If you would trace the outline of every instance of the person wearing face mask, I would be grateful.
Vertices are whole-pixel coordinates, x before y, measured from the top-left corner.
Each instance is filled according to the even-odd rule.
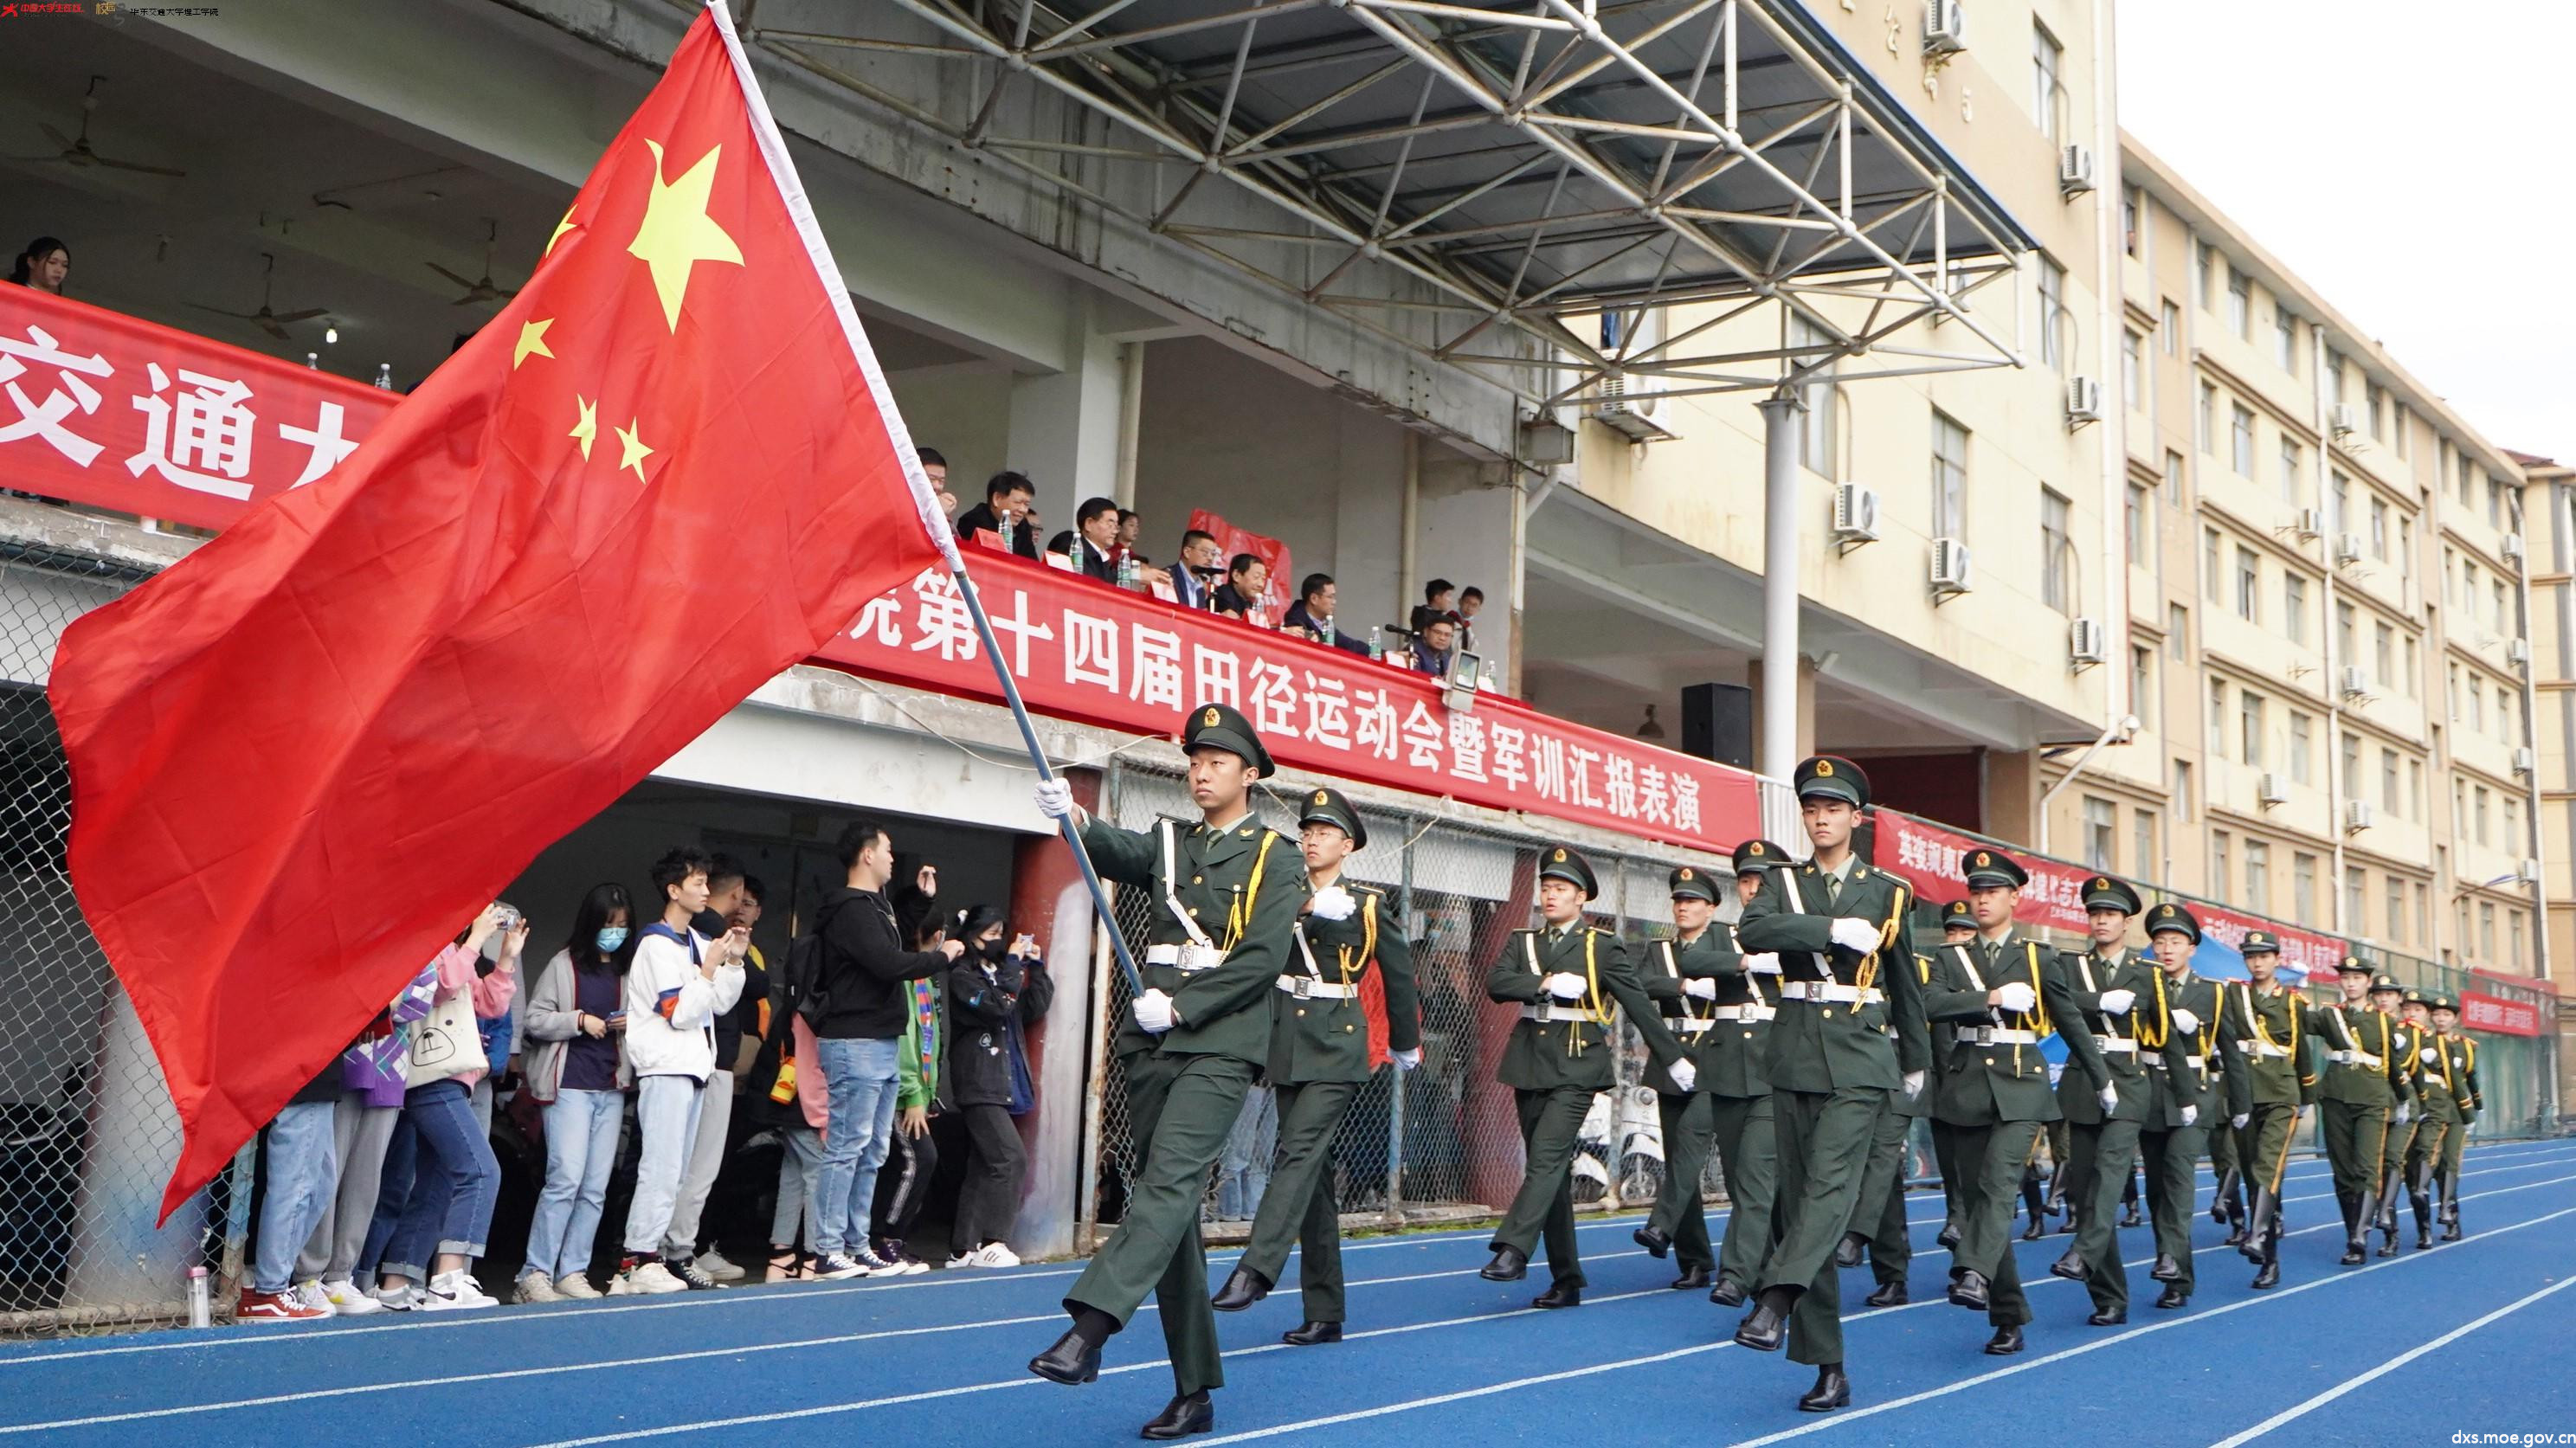
[[[577,909],[571,935],[538,975],[527,1010],[526,1090],[545,1107],[546,1177],[530,1227],[526,1259],[516,1283],[515,1300],[526,1303],[598,1297],[586,1272],[621,1138],[624,1019],[621,1001],[632,936],[633,904],[627,888],[605,882],[590,889]]]
[[[1044,1016],[1054,993],[1034,938],[1025,934],[1006,940],[1003,913],[993,905],[979,904],[961,912],[958,934],[969,949],[948,974],[946,987],[951,1026],[947,1086],[966,1133],[966,1167],[953,1218],[949,1267],[1001,1268],[1020,1265],[1007,1243],[1017,1216],[1028,1155],[1014,1118],[1035,1108],[1034,1084],[1025,1056],[1024,1029]]]

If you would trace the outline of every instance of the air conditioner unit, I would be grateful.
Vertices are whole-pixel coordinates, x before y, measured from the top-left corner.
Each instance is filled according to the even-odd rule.
[[[1962,540],[1954,537],[1934,538],[1929,587],[1937,600],[1970,591],[1972,586],[1970,550]]]
[[[2068,380],[2066,398],[2067,423],[2070,429],[2100,420],[2102,404],[2101,384],[2096,380],[2081,375]]]
[[[1853,482],[1837,484],[1834,496],[1832,530],[1837,543],[1856,545],[1877,540],[1878,495],[1865,485]]]
[[[2095,166],[2093,154],[2089,147],[2079,144],[2070,144],[2061,148],[2059,158],[2060,162],[2059,183],[2062,196],[2069,198],[2095,190]]]
[[[2344,830],[2348,834],[2358,833],[2372,828],[2375,822],[2374,807],[2367,801],[2357,799],[2345,802]]]
[[[2361,699],[2369,693],[2370,681],[2364,669],[2357,665],[2348,665],[2343,667],[2340,678],[2340,692],[2345,699]]]
[[[2257,781],[2257,799],[2261,806],[2268,807],[2286,803],[2288,799],[2286,782],[2280,774],[2265,771],[2259,775]]]
[[[2517,668],[2528,664],[2529,658],[2529,646],[2526,640],[2518,638],[2506,641],[2506,652],[2509,663]]]
[[[2322,520],[2318,509],[2312,508],[2301,508],[2297,514],[2296,533],[2301,541],[2312,541],[2322,534]]]
[[[1637,443],[1670,439],[1675,435],[1664,425],[1665,399],[1659,395],[1663,384],[1653,377],[1636,379],[1649,396],[1634,396],[1624,373],[1616,370],[1604,374],[1596,385],[1593,417]],[[1602,355],[1614,363],[1647,355],[1660,343],[1661,311],[1653,308],[1636,314],[1613,309],[1601,313],[1600,332]]]
[[[2536,757],[2533,749],[2526,746],[2516,748],[2513,759],[2513,773],[2527,776],[2534,772],[2536,765]]]
[[[2352,532],[2344,532],[2337,535],[2334,549],[2335,561],[2339,566],[2359,563],[2363,556],[2363,544],[2360,534]]]
[[[2331,430],[2339,440],[2351,436],[2360,431],[2358,410],[2353,404],[2340,403],[2331,405],[2329,413]]]
[[[2077,669],[2103,662],[2106,644],[2104,626],[2099,620],[2088,617],[2078,617],[2071,622],[2071,661]]]
[[[2502,555],[2508,562],[2519,564],[2524,560],[2525,546],[2523,537],[2518,533],[2507,533],[2501,540],[2500,547]]]
[[[2536,858],[2525,857],[2519,862],[2516,873],[2517,882],[2526,885],[2538,884],[2541,877],[2540,863]]]
[[[1958,53],[1968,48],[1964,33],[1965,11],[1962,0],[1927,0],[1924,30],[1923,51],[1928,56],[1946,56]]]

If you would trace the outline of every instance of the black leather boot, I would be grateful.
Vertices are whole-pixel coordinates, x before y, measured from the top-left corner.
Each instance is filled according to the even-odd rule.
[[[2229,1206],[2240,1175],[2236,1169],[2230,1168],[2220,1174],[2215,1185],[2210,1213],[2213,1221],[2223,1225],[2232,1221]]]
[[[1211,1396],[1205,1389],[1191,1394],[1174,1397],[1162,1412],[1143,1426],[1139,1436],[1151,1440],[1169,1440],[1213,1431],[1214,1419]]]
[[[1820,1365],[1814,1388],[1797,1400],[1797,1408],[1803,1412],[1827,1412],[1850,1405],[1850,1385],[1840,1363]]]
[[[2429,1250],[2433,1244],[2430,1232],[2433,1209],[2430,1195],[2420,1189],[2410,1194],[2412,1212],[2416,1227],[2416,1249],[2420,1251]]]
[[[2016,1354],[2024,1350],[2024,1332],[2019,1325],[1998,1327],[1984,1347],[1984,1352],[1988,1355],[2002,1356]]]
[[[2347,1234],[2346,1248],[2339,1258],[2339,1265],[2357,1265],[2367,1261],[2367,1246],[2363,1236],[2361,1209],[2366,1204],[2348,1192],[2338,1192],[2338,1202]]]
[[[2261,1247],[2258,1272],[2251,1285],[2256,1290],[2266,1290],[2277,1285],[2280,1277],[2278,1251],[2283,1229],[2277,1202],[2266,1188],[2258,1192],[2257,1210],[2262,1213],[2256,1219],[2254,1237]]]
[[[1238,1263],[1211,1302],[1212,1310],[1223,1312],[1236,1312],[1248,1309],[1268,1294],[1274,1284],[1255,1271]]]
[[[2275,1203],[2270,1188],[2258,1186],[2254,1191],[2245,1229],[2244,1239],[2239,1246],[2239,1251],[2250,1260],[2261,1260],[2264,1252],[2263,1244],[2269,1232],[2271,1218]]]

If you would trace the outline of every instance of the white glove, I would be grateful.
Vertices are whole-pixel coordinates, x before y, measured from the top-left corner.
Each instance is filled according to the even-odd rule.
[[[1694,978],[1683,982],[1683,990],[1686,996],[1713,1001],[1716,993],[1716,981],[1712,979]]]
[[[2031,986],[2021,981],[2009,981],[1997,989],[1997,1004],[2004,1010],[2012,1012],[2028,1012],[2034,1008],[2037,998]]]
[[[1776,952],[1761,952],[1744,955],[1742,959],[1742,965],[1745,972],[1778,975],[1781,970],[1780,958]]]
[[[1397,1065],[1400,1071],[1410,1071],[1419,1067],[1423,1055],[1418,1047],[1410,1050],[1400,1050],[1391,1052],[1392,1058]]]
[[[2391,1119],[2392,1126],[2403,1126],[2411,1120],[2412,1114],[2412,1101],[2399,1103],[2395,1106]]]
[[[1037,805],[1041,812],[1051,819],[1063,819],[1070,815],[1075,808],[1069,781],[1060,777],[1040,781],[1035,785],[1034,794]]]
[[[2437,1063],[2439,1059],[2437,1049],[2430,1047],[2424,1047],[2419,1052],[2419,1060],[2423,1063],[2428,1065]]]
[[[2198,1109],[2196,1105],[2186,1104],[2181,1109],[2182,1126],[2191,1127],[2196,1125],[2198,1117]]]
[[[1159,1035],[1168,1031],[1174,1026],[1175,1018],[1171,997],[1156,987],[1136,998],[1133,1007],[1134,1018],[1139,1028],[1150,1034]]]
[[[1904,1094],[1909,1100],[1919,1097],[1926,1085],[1926,1073],[1920,1070],[1904,1073],[1902,1078]]]
[[[1339,884],[1332,884],[1314,893],[1309,904],[1310,913],[1329,922],[1347,920],[1357,910],[1357,900]]]
[[[2115,1016],[2126,1016],[2135,1004],[2135,992],[2125,989],[2115,989],[2100,993],[2099,1002],[2100,1008],[2104,1013]]]
[[[1882,936],[1880,927],[1870,921],[1848,917],[1834,918],[1829,925],[1830,937],[1834,944],[1853,951],[1865,953],[1875,951],[1879,946]]]
[[[1679,1091],[1686,1094],[1693,1090],[1696,1082],[1696,1068],[1692,1061],[1687,1058],[1681,1058],[1672,1063],[1668,1071],[1669,1076]]]
[[[2200,1022],[2196,1014],[2185,1008],[2175,1008],[2170,1012],[2173,1025],[2186,1035],[2196,1035],[2200,1028]]]
[[[2106,1113],[2115,1112],[2120,1102],[2116,1085],[2104,1085],[2096,1095],[2102,1109]]]
[[[1566,1001],[1580,1000],[1588,994],[1588,981],[1584,976],[1563,972],[1547,975],[1542,982],[1544,992],[1556,999]]]
[[[2250,1122],[2250,1114],[2237,1114],[2231,1118],[2230,1126],[2234,1129],[2242,1131]]]

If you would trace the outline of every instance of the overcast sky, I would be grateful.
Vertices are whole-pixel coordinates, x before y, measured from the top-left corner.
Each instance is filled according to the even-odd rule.
[[[2127,129],[2497,445],[2576,462],[2576,284],[2564,267],[2576,238],[2576,149],[2570,143],[2576,96],[2564,63],[2576,49],[2576,5],[2563,0],[2477,0],[2444,6],[2372,0],[2125,0],[2118,8],[2119,109]]]

